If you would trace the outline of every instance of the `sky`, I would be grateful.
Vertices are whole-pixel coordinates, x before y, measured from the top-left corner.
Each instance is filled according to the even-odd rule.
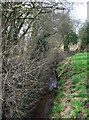
[[[76,6],[74,6],[74,10],[72,11],[71,12],[72,19],[73,18],[74,18],[81,21],[81,22],[85,22],[86,19],[87,21],[87,3],[89,0],[67,0],[70,2],[75,2],[82,3],[84,4],[80,4]]]
[[[71,12],[71,16],[76,19],[80,20],[81,22],[85,22],[85,21],[87,18],[87,3],[84,2],[84,3],[80,5],[74,6],[74,10],[72,11]]]
[[[87,21],[87,3],[89,0],[67,0],[68,2],[81,3],[83,3],[76,6],[75,4],[74,8],[75,9],[71,11],[71,15],[73,19],[74,18],[78,20],[79,20],[84,23],[85,21],[86,19]],[[61,0],[56,0],[58,2]]]

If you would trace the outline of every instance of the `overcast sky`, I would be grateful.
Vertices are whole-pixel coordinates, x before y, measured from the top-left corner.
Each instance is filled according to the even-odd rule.
[[[78,19],[83,22],[85,22],[85,21],[87,18],[87,3],[89,0],[67,0],[70,2],[77,2],[82,3],[84,4],[80,4],[76,6],[74,6],[74,9],[71,13],[72,17]]]
[[[83,3],[76,6],[75,4],[74,9],[72,12],[71,10],[71,16],[76,19],[81,20],[79,21],[85,22],[85,21],[87,18],[87,3],[89,0],[67,0],[68,2],[81,3]],[[61,0],[56,0],[57,2]]]

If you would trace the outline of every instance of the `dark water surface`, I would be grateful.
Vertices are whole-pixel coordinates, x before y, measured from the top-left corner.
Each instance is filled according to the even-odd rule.
[[[49,83],[48,81],[49,87],[49,93],[41,100],[33,111],[30,115],[30,119],[28,120],[35,120],[41,118],[45,118],[43,119],[49,118],[49,114],[50,114],[53,103],[53,101],[55,98],[57,94],[55,91],[56,88],[57,90],[57,79],[55,75],[54,77],[50,78]]]
[[[49,116],[52,105],[52,102],[54,98],[54,93],[52,94],[53,93],[46,95],[42,101],[40,101],[40,102],[34,110],[35,111],[31,114],[34,114],[30,117],[33,118],[35,118],[33,119],[38,118],[48,118]]]

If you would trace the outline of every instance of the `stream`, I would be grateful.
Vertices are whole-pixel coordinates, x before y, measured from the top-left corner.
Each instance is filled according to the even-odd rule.
[[[38,118],[43,118],[43,119],[47,118],[45,119],[49,118],[49,114],[50,114],[53,103],[53,101],[55,98],[57,94],[55,91],[56,88],[57,90],[57,80],[56,75],[52,75],[52,77],[48,80],[49,82],[48,81],[49,87],[49,92],[47,91],[48,92],[46,96],[45,94],[45,96],[37,105],[30,115],[30,119],[28,118],[25,119],[28,120],[36,120]]]

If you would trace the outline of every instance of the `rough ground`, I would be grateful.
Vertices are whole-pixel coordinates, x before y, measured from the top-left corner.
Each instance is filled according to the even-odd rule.
[[[59,63],[56,70],[58,74],[59,79],[58,86],[58,94],[55,100],[54,101],[54,105],[52,109],[52,111],[50,115],[50,118],[81,118],[79,119],[84,118],[88,119],[89,115],[88,110],[89,112],[89,106],[88,101],[89,103],[88,92],[89,84],[88,79],[88,75],[89,64],[88,66],[89,53],[81,53],[74,55],[71,57],[66,58],[66,59]]]

